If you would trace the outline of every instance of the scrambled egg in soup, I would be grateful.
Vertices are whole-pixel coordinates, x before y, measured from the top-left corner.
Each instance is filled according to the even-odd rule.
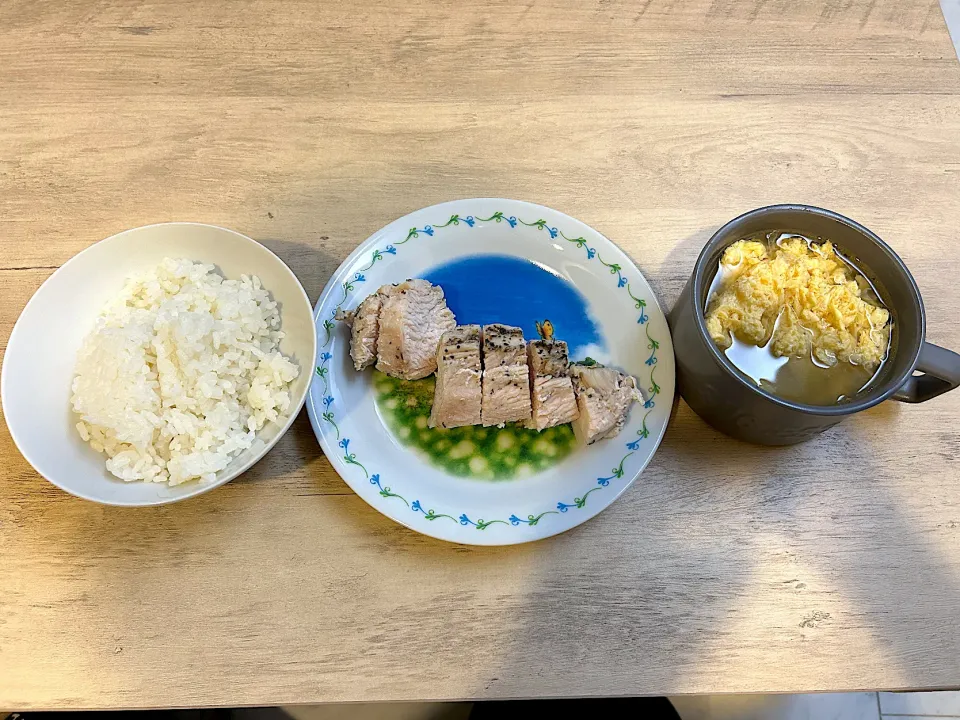
[[[803,238],[793,237],[772,245],[752,240],[741,240],[728,247],[721,260],[722,283],[719,290],[708,301],[706,324],[712,338],[721,350],[730,347],[734,335],[741,341],[758,346],[769,345],[774,356],[781,357],[812,357],[819,365],[833,367],[838,362],[848,362],[874,371],[884,360],[889,343],[889,312],[864,298],[864,291],[869,289],[868,283],[839,257],[830,242],[809,245]]]

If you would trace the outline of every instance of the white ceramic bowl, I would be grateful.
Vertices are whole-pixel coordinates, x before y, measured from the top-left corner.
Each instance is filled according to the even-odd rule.
[[[192,497],[224,484],[254,465],[287,430],[302,407],[311,381],[317,340],[310,301],[296,276],[275,254],[257,242],[232,230],[196,223],[166,223],[131,229],[108,238],[79,253],[44,282],[23,310],[10,336],[0,377],[0,390],[5,420],[17,447],[33,467],[51,483],[79,497],[110,505],[139,506],[163,504]],[[283,337],[280,348],[300,365],[302,371],[291,387],[291,412],[282,426],[270,424],[258,436],[263,442],[240,454],[212,483],[189,482],[173,487],[158,483],[124,482],[105,471],[105,456],[94,451],[79,438],[69,400],[77,352],[85,335],[90,331],[105,302],[120,290],[126,277],[156,264],[166,257],[183,257],[216,265],[228,279],[255,273],[280,306]]]

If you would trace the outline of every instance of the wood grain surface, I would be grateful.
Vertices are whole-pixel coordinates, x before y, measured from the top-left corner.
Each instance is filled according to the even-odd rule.
[[[261,240],[294,268],[312,297],[356,244],[384,224],[416,208],[457,197],[502,196],[544,203],[586,221],[635,257],[666,308],[673,303],[705,239],[729,217],[770,202],[805,202],[832,208],[873,228],[903,256],[925,296],[929,340],[960,349],[960,70],[935,0],[539,0],[459,3],[445,0],[269,1],[1,0],[0,10],[0,353],[20,310],[45,277],[76,252],[121,229],[169,219],[223,224]],[[585,526],[544,542],[505,549],[463,548],[416,535],[369,509],[330,469],[303,416],[269,456],[245,476],[214,492],[174,506],[146,509],[103,508],[65,495],[34,473],[0,425],[0,708],[105,708],[261,704],[356,700],[480,698],[946,687],[960,682],[960,396],[960,391],[915,407],[886,402],[801,447],[755,448],[719,436],[681,403],[654,462],[619,502]]]

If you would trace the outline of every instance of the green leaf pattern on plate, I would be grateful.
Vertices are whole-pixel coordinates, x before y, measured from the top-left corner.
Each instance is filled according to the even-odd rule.
[[[473,519],[465,512],[456,517],[425,508],[419,499],[410,501],[382,484],[379,473],[371,474],[349,449],[350,438],[341,438],[335,419],[335,399],[330,393],[326,367],[332,355],[325,351],[320,355],[321,361],[316,373],[325,382],[323,403],[326,407],[321,417],[336,430],[339,445],[344,451],[343,462],[358,467],[383,498],[400,500],[413,512],[432,522],[442,518],[482,531],[493,525],[500,524],[516,527],[523,525],[534,526],[544,517],[586,507],[589,496],[609,486],[612,479],[623,478],[625,461],[638,450],[640,443],[651,435],[646,421],[653,411],[657,396],[662,392],[654,377],[658,360],[659,341],[652,337],[644,299],[635,295],[619,264],[604,261],[585,238],[568,236],[542,219],[528,221],[497,211],[487,218],[478,218],[454,214],[441,224],[410,228],[404,238],[373,252],[369,263],[349,280],[342,283],[343,296],[328,318],[322,320],[326,335],[322,348],[330,343],[337,313],[357,287],[366,280],[364,273],[377,263],[397,255],[400,246],[423,237],[433,237],[437,231],[462,225],[472,229],[479,223],[506,223],[511,228],[516,228],[519,224],[546,232],[550,240],[559,237],[585,251],[587,260],[596,260],[608,269],[611,275],[617,277],[617,288],[625,291],[640,312],[637,322],[643,324],[651,353],[644,363],[650,368],[648,390],[649,398],[643,405],[645,411],[637,438],[625,444],[627,451],[610,476],[597,478],[595,485],[569,503],[561,501],[556,504],[555,509],[527,514],[525,518],[514,513],[507,519]]]

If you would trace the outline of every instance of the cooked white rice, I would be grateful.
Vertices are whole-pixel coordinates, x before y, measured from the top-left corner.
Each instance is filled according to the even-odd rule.
[[[121,292],[108,304],[79,351],[73,385],[72,408],[81,417],[76,426],[82,439],[107,456],[106,467],[114,475],[126,481],[148,481],[175,485],[197,478],[210,482],[234,457],[254,444],[257,432],[268,422],[279,422],[290,406],[289,383],[299,375],[299,368],[277,350],[282,334],[278,309],[256,276],[227,281],[214,272],[214,266],[167,258],[155,268],[128,278]]]

